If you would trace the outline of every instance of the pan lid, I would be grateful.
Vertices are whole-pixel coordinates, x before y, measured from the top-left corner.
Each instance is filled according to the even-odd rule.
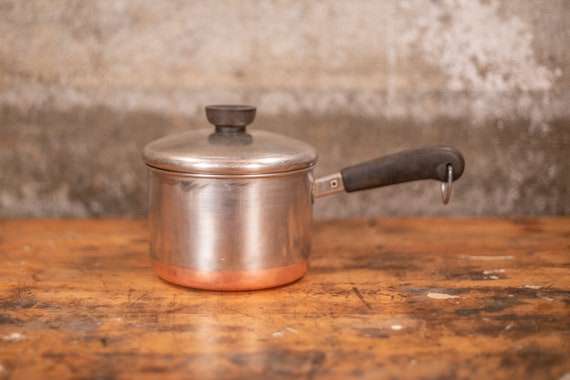
[[[265,131],[246,131],[246,127],[254,121],[256,107],[241,105],[213,105],[206,107],[206,115],[209,122],[215,125],[215,129],[203,129],[165,137],[149,143],[143,150],[143,159],[148,166],[169,171],[202,174],[260,174],[286,172],[311,167],[316,163],[317,151],[308,144],[288,137]]]

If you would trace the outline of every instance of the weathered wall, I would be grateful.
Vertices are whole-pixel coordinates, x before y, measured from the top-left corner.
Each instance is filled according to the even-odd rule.
[[[317,174],[327,174],[351,163],[407,148],[436,144],[452,144],[464,152],[467,163],[465,176],[455,184],[451,205],[441,206],[438,183],[430,181],[326,198],[315,204],[317,217],[404,215],[484,215],[570,214],[570,48],[570,2],[563,0],[460,0],[262,1],[79,1],[0,0],[0,217],[137,216],[146,212],[146,174],[140,155],[143,145],[159,136],[207,126],[202,109],[207,104],[238,102],[258,106],[258,116],[252,128],[272,130],[305,140],[318,147],[320,158]]]

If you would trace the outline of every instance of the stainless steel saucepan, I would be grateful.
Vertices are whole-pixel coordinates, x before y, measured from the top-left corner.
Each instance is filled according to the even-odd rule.
[[[434,147],[401,152],[345,168],[339,172],[319,179],[313,179],[313,170],[317,160],[317,151],[306,143],[273,133],[261,131],[246,131],[246,126],[253,122],[256,109],[250,106],[218,105],[206,107],[206,117],[216,128],[191,131],[157,140],[144,147],[143,158],[149,171],[149,196],[150,254],[153,268],[160,277],[167,281],[188,287],[213,290],[251,290],[280,286],[301,278],[308,269],[311,245],[312,205],[316,198],[342,191],[351,192],[415,180],[432,179],[442,181],[442,195],[445,204],[449,200],[452,182],[463,174],[464,160],[460,152],[450,147]]]

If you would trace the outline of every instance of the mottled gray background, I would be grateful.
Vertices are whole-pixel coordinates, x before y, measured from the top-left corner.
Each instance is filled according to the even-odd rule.
[[[317,174],[328,174],[348,164],[408,148],[436,144],[452,144],[464,152],[467,164],[465,176],[456,183],[450,206],[441,205],[438,182],[428,181],[320,199],[315,206],[317,218],[396,215],[525,215],[570,213],[570,86],[570,0],[460,0],[246,1],[150,1],[106,0],[86,1],[0,0],[0,217],[64,217],[143,216],[146,211],[146,171],[139,154],[143,146],[159,136],[207,126],[202,109],[206,104],[242,102],[258,106],[258,117],[252,127],[274,131],[308,141],[321,152]]]

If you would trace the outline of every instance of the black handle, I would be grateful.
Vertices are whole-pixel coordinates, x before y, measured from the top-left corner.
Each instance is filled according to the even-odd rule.
[[[463,174],[465,163],[462,154],[454,148],[441,146],[411,150],[408,150],[375,159],[342,169],[341,173],[346,191],[351,192],[417,180],[432,179],[442,181],[447,181],[447,165],[453,165],[453,180],[457,180]]]

